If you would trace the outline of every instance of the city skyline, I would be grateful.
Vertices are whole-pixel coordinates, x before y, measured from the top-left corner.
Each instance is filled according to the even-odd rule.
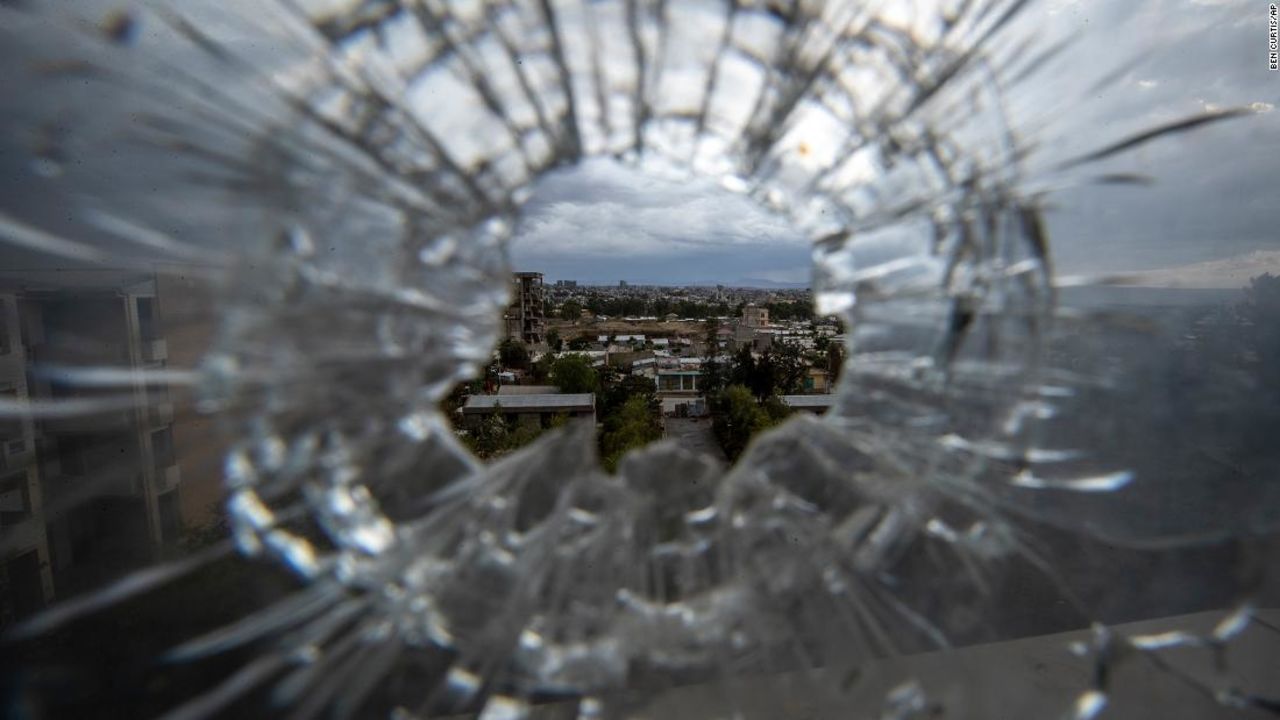
[[[1280,251],[1259,250],[1201,262],[1146,269],[1112,271],[1119,281],[1112,283],[1136,288],[1206,290],[1231,290],[1246,287],[1250,279],[1265,274],[1280,275]],[[553,283],[560,280],[575,281],[581,286],[598,287],[616,286],[619,281],[625,281],[628,285],[662,287],[712,287],[717,286],[763,289],[812,289],[809,281],[788,283],[746,278],[737,283],[712,280],[702,281],[674,282],[653,278],[636,279],[629,277],[584,279],[580,277],[558,276],[544,272],[547,283]],[[543,272],[538,268],[517,267],[512,270]]]

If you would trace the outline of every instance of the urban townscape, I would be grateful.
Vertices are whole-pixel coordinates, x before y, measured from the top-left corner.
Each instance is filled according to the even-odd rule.
[[[737,287],[669,287],[646,285],[587,286],[568,279],[547,284],[541,272],[514,272],[510,304],[504,316],[505,335],[483,377],[459,386],[446,401],[446,410],[465,443],[481,458],[501,455],[525,445],[546,430],[583,417],[596,425],[600,458],[612,470],[625,452],[664,437],[728,461],[737,458],[753,435],[782,421],[793,412],[821,413],[831,406],[831,392],[843,362],[843,337],[836,317],[814,317],[811,293],[806,289],[768,289]]]

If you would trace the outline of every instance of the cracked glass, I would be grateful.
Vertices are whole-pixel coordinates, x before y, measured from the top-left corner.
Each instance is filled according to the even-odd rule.
[[[1275,197],[1280,151],[1266,5],[1248,0],[583,1],[297,0],[0,2],[0,562],[4,708],[19,717],[767,718],[1262,717],[1280,714],[1280,543],[1280,252]],[[798,411],[724,462],[666,439],[601,462],[594,422],[572,419],[500,458],[478,459],[440,407],[457,385],[481,378],[512,323],[512,245],[538,192],[558,174],[603,161],[674,188],[711,187],[785,224],[809,253],[813,313],[841,322],[839,378],[820,415]]]

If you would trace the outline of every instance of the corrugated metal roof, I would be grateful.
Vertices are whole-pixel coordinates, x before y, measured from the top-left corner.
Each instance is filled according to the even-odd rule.
[[[590,410],[594,408],[594,393],[584,393],[582,394],[541,394],[519,395],[474,395],[469,398],[463,409],[464,412],[481,412],[490,411],[500,405],[503,409],[515,412],[522,411],[531,411]]]
[[[816,395],[785,395],[781,396],[781,400],[787,405],[791,407],[830,407],[834,401],[834,396],[829,394],[820,394]]]

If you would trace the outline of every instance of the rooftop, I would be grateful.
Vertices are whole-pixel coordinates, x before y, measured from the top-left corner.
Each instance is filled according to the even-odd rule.
[[[589,411],[594,409],[594,393],[568,394],[549,394],[507,395],[472,395],[467,401],[463,409],[463,413],[472,413],[489,412],[500,406],[504,410],[515,412],[562,411]]]
[[[526,395],[554,394],[557,395],[561,393],[558,387],[545,385],[504,385],[498,388],[497,394],[501,396]]]
[[[798,408],[831,407],[834,402],[834,396],[829,394],[818,394],[814,395],[785,395],[781,396],[781,400],[789,407]]]

